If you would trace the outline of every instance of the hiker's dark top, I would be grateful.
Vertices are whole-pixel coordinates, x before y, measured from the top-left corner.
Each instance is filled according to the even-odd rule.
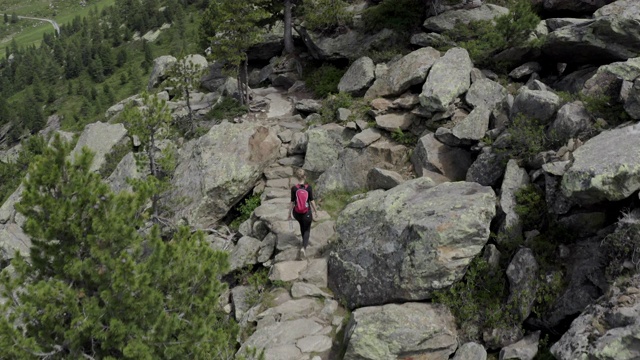
[[[299,184],[295,184],[291,189],[291,202],[296,202],[296,193],[299,188],[300,190]],[[313,195],[312,186],[308,184],[305,184],[308,186],[304,189],[308,192],[308,201],[309,203],[314,200]]]

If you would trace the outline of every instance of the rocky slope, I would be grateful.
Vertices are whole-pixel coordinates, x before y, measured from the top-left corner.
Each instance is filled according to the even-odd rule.
[[[595,1],[541,1],[547,12],[568,10],[589,18],[547,18],[535,30],[547,35],[540,51],[529,51],[512,73],[508,84],[491,72],[475,68],[466,50],[455,46],[444,53],[418,42],[451,27],[454,22],[494,18],[505,11],[495,5],[446,12],[425,22],[427,33],[414,35],[416,50],[381,65],[361,54],[392,37],[390,30],[367,36],[354,30],[329,38],[311,34],[321,58],[353,60],[337,88],[365,100],[371,109],[367,117],[349,116],[348,109],[338,109],[333,123],[319,123],[322,102],[301,96],[299,76],[284,58],[252,72],[253,83],[270,82],[278,87],[253,89],[254,103],[266,104],[264,110],[214,125],[202,136],[178,145],[178,165],[167,204],[174,204],[172,220],[208,231],[211,246],[231,252],[232,272],[253,267],[269,269],[269,280],[282,286],[268,291],[258,303],[250,285],[233,286],[221,302],[246,330],[239,352],[251,347],[264,349],[267,360],[332,359],[486,359],[487,351],[499,353],[499,359],[534,359],[542,333],[556,335],[551,351],[557,359],[637,359],[637,274],[611,286],[611,259],[627,272],[636,268],[634,252],[626,259],[615,245],[636,247],[637,213],[628,210],[625,219],[618,221],[622,210],[636,207],[640,183],[640,37],[637,30],[640,8],[634,0]],[[508,280],[507,295],[494,294],[497,302],[512,309],[517,324],[470,330],[447,306],[431,301],[437,291],[462,283],[474,259],[483,259]],[[298,258],[299,230],[291,230],[286,220],[293,170],[300,166],[314,177],[319,204],[339,192],[359,192],[338,215],[322,212],[313,227],[307,258]],[[111,107],[104,122],[88,125],[76,147],[87,146],[97,153],[94,169],[98,169],[117,145],[130,140],[122,124],[110,123],[135,96]],[[0,255],[9,260],[16,252],[27,253],[30,242],[21,229],[24,220],[13,208],[21,193],[19,188],[0,209]],[[209,92],[192,94],[191,107],[200,116],[216,105],[219,97],[235,93],[234,83],[213,63],[202,84]],[[234,205],[250,193],[261,193],[261,204],[235,235],[215,229]],[[169,101],[174,117],[184,115],[186,103],[170,99],[161,82],[171,58],[157,58],[149,86]],[[534,224],[522,215],[521,189],[535,189],[544,203],[544,215]],[[124,157],[108,180],[115,190],[126,189],[125,178],[141,176],[131,154]],[[563,283],[540,311],[540,291],[556,277]],[[594,99],[607,97],[606,107],[619,112],[594,111]],[[415,142],[398,142],[397,132],[417,137]],[[543,258],[538,247],[542,242],[549,250]],[[535,136],[552,140],[540,147]],[[498,249],[512,254],[501,261]],[[565,232],[551,234],[552,224]],[[536,119],[535,127],[521,119]]]

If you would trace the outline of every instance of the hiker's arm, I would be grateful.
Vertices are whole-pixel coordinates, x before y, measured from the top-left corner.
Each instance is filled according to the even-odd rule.
[[[312,200],[310,203],[312,207],[314,213],[317,215],[317,207],[315,201],[316,200]]]
[[[292,212],[294,207],[294,202],[291,202],[289,206],[288,213],[288,220],[291,220],[292,216]]]

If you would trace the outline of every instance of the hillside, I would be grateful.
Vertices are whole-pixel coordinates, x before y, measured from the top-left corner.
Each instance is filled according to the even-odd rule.
[[[271,360],[548,359],[631,359],[640,357],[635,345],[640,304],[637,250],[639,242],[640,134],[640,9],[635,0],[357,1],[251,1],[253,6],[233,1],[120,0],[80,5],[59,1],[55,16],[74,19],[60,23],[60,36],[45,32],[38,47],[14,37],[0,63],[0,231],[0,358],[139,358]],[[301,251],[303,226],[290,219],[292,184],[309,182],[318,211],[312,212],[309,246]],[[42,3],[5,2],[8,13],[47,16]],[[21,20],[4,28],[8,33],[19,28]]]

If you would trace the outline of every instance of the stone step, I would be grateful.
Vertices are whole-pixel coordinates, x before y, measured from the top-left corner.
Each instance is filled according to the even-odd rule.
[[[289,178],[293,176],[293,170],[290,166],[286,166],[276,165],[265,169],[264,174],[268,181],[269,180],[276,179]]]
[[[289,189],[275,188],[266,187],[263,192],[261,196],[261,200],[264,201],[276,198],[281,198],[290,199],[291,193]]]

